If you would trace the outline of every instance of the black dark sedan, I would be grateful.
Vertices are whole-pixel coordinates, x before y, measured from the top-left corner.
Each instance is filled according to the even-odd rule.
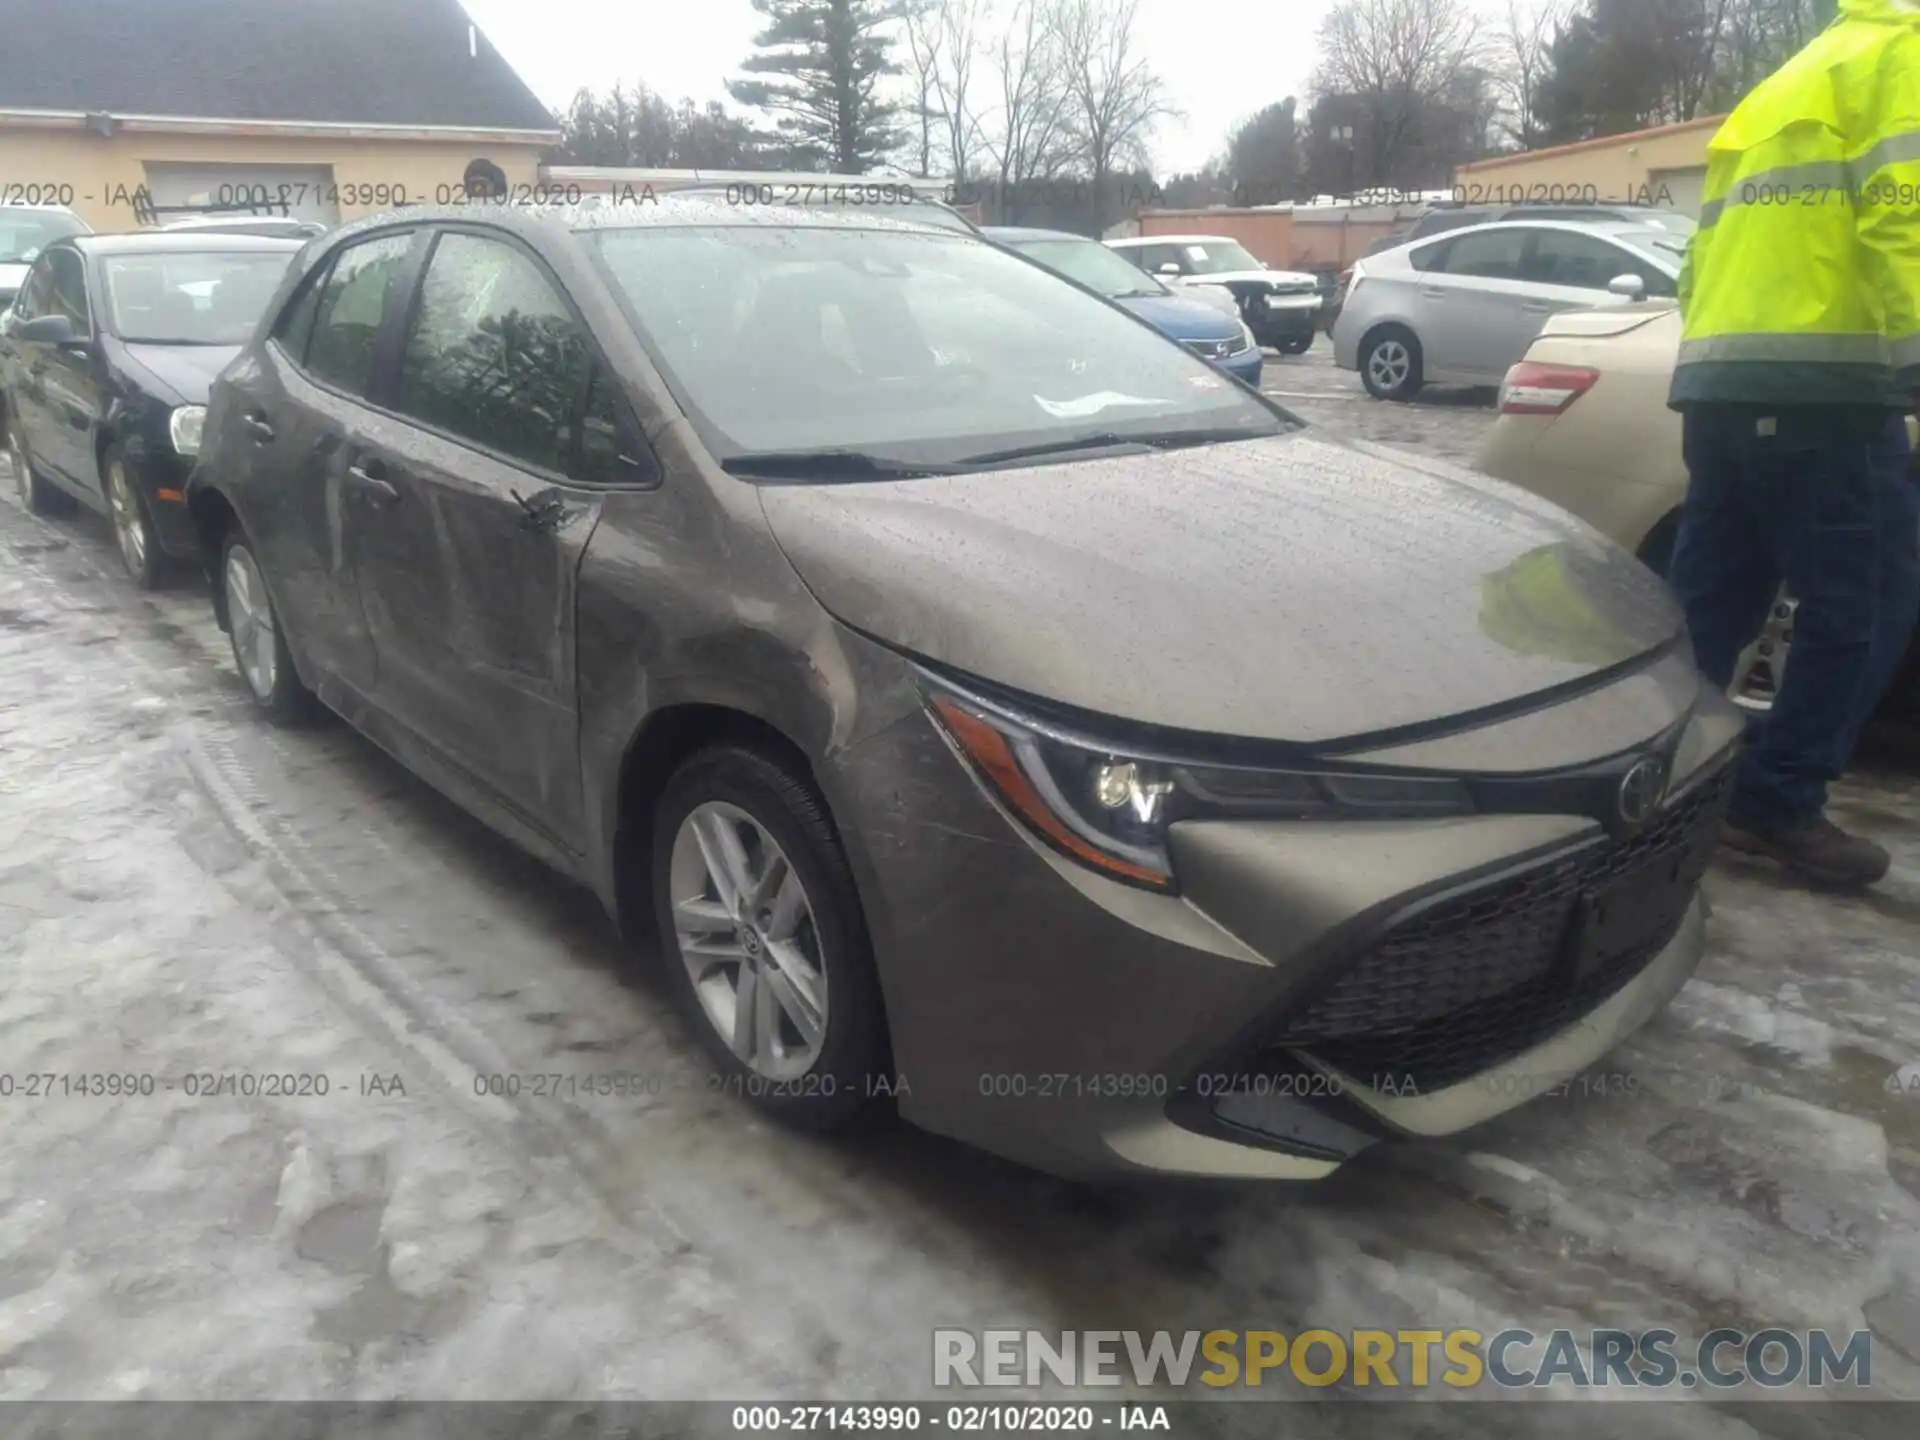
[[[195,536],[184,501],[185,482],[198,448],[209,384],[249,335],[302,242],[250,235],[150,234],[65,237],[41,251],[18,294],[0,345],[9,462],[24,505],[40,514],[71,507],[76,501],[110,516],[127,570],[147,589],[163,580],[170,558],[195,555]]]

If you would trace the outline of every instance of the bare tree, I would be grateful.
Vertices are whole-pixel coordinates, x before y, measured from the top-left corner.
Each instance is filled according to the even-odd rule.
[[[902,16],[908,57],[907,70],[914,88],[915,101],[913,107],[918,129],[918,162],[915,173],[922,176],[930,174],[936,129],[945,122],[938,101],[939,78],[945,0],[907,0]]]
[[[939,60],[935,67],[935,82],[948,137],[950,172],[956,182],[966,181],[981,150],[981,125],[973,107],[972,93],[975,69],[992,13],[991,0],[941,0]]]
[[[1507,0],[1504,17],[1494,36],[1492,71],[1504,113],[1499,124],[1505,138],[1520,149],[1533,149],[1545,143],[1546,127],[1539,112],[1542,84],[1550,72],[1552,42],[1572,8],[1573,0]]]
[[[1326,18],[1320,33],[1322,56],[1313,87],[1322,101],[1338,100],[1338,109],[1351,116],[1357,181],[1369,186],[1407,181],[1410,158],[1425,159],[1420,133],[1471,87],[1488,48],[1479,20],[1462,0],[1343,0]]]
[[[1140,50],[1134,28],[1140,0],[1059,0],[1059,21],[1065,81],[1073,122],[1097,207],[1101,206],[1109,180],[1123,161],[1144,161],[1148,137],[1157,121],[1178,113],[1165,97],[1162,82]]]
[[[991,56],[998,87],[998,115],[983,135],[984,148],[996,172],[1000,204],[1010,224],[1019,221],[1031,183],[1058,175],[1070,158],[1068,96],[1055,0],[1017,0]]]

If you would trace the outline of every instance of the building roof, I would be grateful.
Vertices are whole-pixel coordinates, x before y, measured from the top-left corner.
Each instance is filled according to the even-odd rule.
[[[1533,162],[1540,159],[1613,148],[1694,130],[1716,129],[1728,118],[1725,113],[1613,135],[1497,156],[1456,166],[1455,173],[1476,173],[1510,165]]]
[[[0,0],[0,111],[104,112],[108,115],[381,126],[558,131],[555,118],[452,0]]]

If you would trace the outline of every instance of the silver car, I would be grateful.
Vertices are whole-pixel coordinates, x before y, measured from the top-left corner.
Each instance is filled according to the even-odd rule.
[[[1673,230],[1649,225],[1531,221],[1480,225],[1400,246],[1355,263],[1332,331],[1337,365],[1359,372],[1369,393],[1379,399],[1410,400],[1428,383],[1496,386],[1555,313],[1675,296],[1687,239]]]

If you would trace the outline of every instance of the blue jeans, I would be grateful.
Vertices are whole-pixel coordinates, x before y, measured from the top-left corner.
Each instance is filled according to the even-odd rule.
[[[1764,834],[1798,829],[1822,817],[1829,782],[1838,777],[1903,656],[1920,612],[1920,494],[1909,474],[1910,454],[1904,418],[1882,410],[1813,406],[1768,409],[1702,404],[1684,413],[1683,445],[1690,481],[1678,525],[1669,580],[1685,611],[1700,668],[1717,685],[1727,687],[1740,654],[1757,636],[1782,585],[1798,600],[1791,653],[1770,713],[1755,720],[1740,764],[1729,819]]]

